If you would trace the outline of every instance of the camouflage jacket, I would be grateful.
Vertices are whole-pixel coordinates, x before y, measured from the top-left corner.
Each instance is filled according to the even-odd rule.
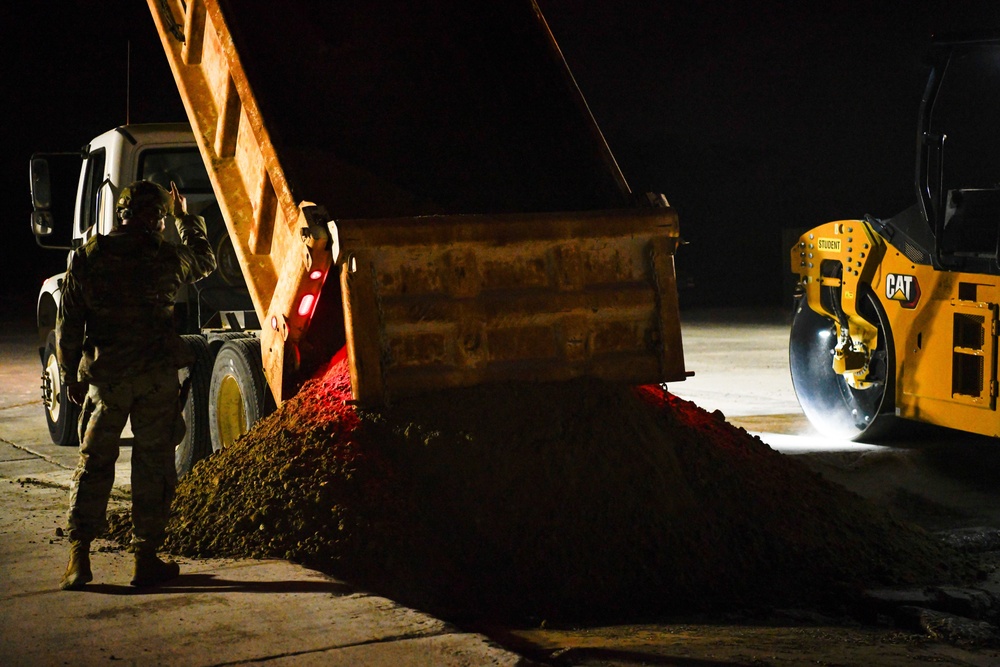
[[[63,382],[70,383],[80,380],[92,383],[104,383],[156,368],[184,366],[192,362],[174,327],[174,302],[182,285],[194,282],[210,274],[216,265],[203,218],[186,214],[175,221],[182,244],[167,242],[160,233],[118,231],[93,237],[84,245],[70,253],[57,320],[57,343],[60,372]]]

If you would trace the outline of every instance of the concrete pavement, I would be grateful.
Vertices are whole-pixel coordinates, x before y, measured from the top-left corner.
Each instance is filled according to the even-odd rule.
[[[64,521],[68,481],[77,456],[74,449],[50,445],[37,395],[39,366],[29,337],[0,327],[0,665],[85,665],[110,662],[140,665],[228,665],[251,664],[306,665],[526,665],[532,662],[478,634],[465,632],[428,615],[355,589],[351,585],[282,561],[182,560],[182,577],[170,586],[142,592],[128,586],[131,559],[114,545],[102,542],[93,556],[96,580],[83,592],[64,592],[57,589],[68,545],[55,531]],[[923,520],[938,528],[1000,524],[1000,508],[992,481],[1000,467],[1000,454],[993,443],[974,444],[964,434],[887,449],[820,439],[799,411],[787,370],[787,313],[729,310],[681,312],[687,365],[697,375],[669,389],[709,410],[721,410],[732,423],[757,434],[775,449],[794,455],[822,475],[913,520]],[[522,653],[557,664],[617,665],[662,664],[858,664],[910,665],[915,661],[984,666],[998,664],[996,651],[914,640],[891,628],[791,625],[726,627],[685,618],[681,624],[571,628],[490,629],[491,636]],[[129,447],[125,447],[120,465],[116,498],[126,498]]]

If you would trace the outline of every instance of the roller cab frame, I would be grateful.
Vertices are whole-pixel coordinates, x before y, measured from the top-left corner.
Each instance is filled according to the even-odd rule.
[[[545,381],[590,376],[637,384],[685,379],[673,259],[680,238],[676,214],[662,196],[635,196],[628,187],[534,0],[336,3],[205,0],[148,0],[148,4],[214,189],[259,320],[263,370],[276,403],[287,399],[346,345],[355,400],[380,405],[396,397],[437,389],[504,381]]]
[[[800,280],[790,342],[790,361],[793,383],[804,412],[820,431],[840,437],[872,441],[890,434],[900,418],[991,436],[1000,436],[1000,420],[997,413],[997,347],[1000,304],[1000,129],[995,119],[1000,109],[1000,34],[949,36],[935,41],[930,51],[930,73],[920,109],[915,183],[918,203],[890,219],[863,218],[826,223],[805,233],[791,250],[791,265]]]

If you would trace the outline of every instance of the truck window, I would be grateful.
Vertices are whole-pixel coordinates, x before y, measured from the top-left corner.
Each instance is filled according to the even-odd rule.
[[[143,152],[140,158],[140,169],[141,179],[155,182],[169,190],[171,181],[175,182],[182,193],[189,194],[203,194],[212,192],[211,185],[200,154],[196,149],[154,149]]]
[[[214,205],[216,201],[209,178],[200,154],[194,147],[184,149],[150,149],[141,153],[139,173],[141,179],[154,182],[169,190],[172,182],[176,184],[180,192],[187,198],[189,211],[195,214],[204,215],[207,209]]]
[[[106,151],[102,148],[93,152],[88,156],[84,165],[85,173],[79,205],[79,228],[77,237],[89,237],[95,231],[94,226],[98,223],[101,207],[102,185],[105,179]]]

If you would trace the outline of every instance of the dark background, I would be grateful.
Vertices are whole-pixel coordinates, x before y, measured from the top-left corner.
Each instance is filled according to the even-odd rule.
[[[790,304],[791,282],[786,256],[795,232],[829,220],[871,215],[889,217],[912,203],[917,111],[926,74],[924,57],[931,35],[973,29],[1000,29],[1000,11],[995,2],[944,1],[821,3],[622,0],[538,0],[589,104],[633,190],[662,192],[679,211],[685,244],[677,256],[683,307],[731,305],[769,306]],[[3,279],[0,304],[30,314],[41,280],[65,267],[65,253],[37,248],[29,229],[28,159],[33,152],[76,150],[100,133],[122,123],[185,120],[185,116],[145,3],[134,0],[42,0],[19,5],[19,17],[6,19],[1,29],[9,64],[1,79],[6,96],[2,190],[8,236],[3,246]]]

